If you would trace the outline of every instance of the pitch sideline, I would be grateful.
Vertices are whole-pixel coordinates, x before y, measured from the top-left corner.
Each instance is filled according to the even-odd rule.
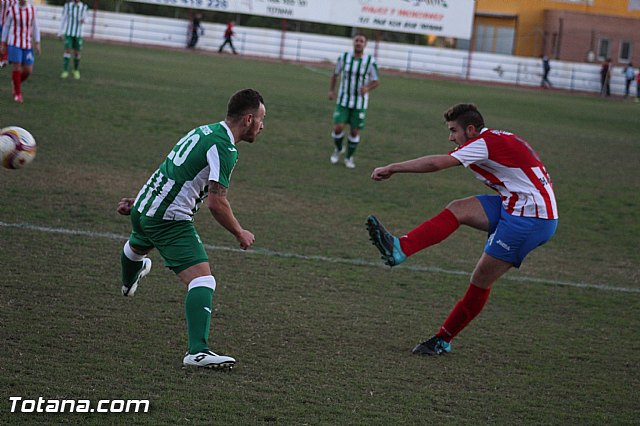
[[[343,259],[317,255],[304,255],[295,253],[279,252],[261,248],[256,248],[245,251],[237,248],[204,244],[205,248],[210,251],[219,251],[238,252],[273,257],[290,258],[308,261],[315,261],[328,263],[381,268],[389,268],[379,262],[372,262],[361,259]],[[533,277],[505,276],[500,280],[506,280],[577,288],[629,293],[640,293],[640,288],[617,287],[604,284],[595,284],[537,278]],[[0,227],[25,229],[31,231],[58,234],[83,236],[125,241],[128,236],[104,232],[98,232],[61,228],[55,228],[24,223],[9,223],[0,221]],[[399,269],[421,272],[440,273],[450,275],[470,276],[469,272],[434,267],[414,266],[398,266]]]

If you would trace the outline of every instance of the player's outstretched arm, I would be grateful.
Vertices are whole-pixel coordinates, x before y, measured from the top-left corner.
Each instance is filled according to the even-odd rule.
[[[233,235],[235,236],[241,247],[244,250],[248,249],[255,241],[255,236],[249,231],[243,229],[234,215],[227,197],[228,189],[219,183],[214,181],[209,181],[208,200],[208,208],[217,222]]]
[[[455,166],[461,165],[460,161],[449,155],[430,155],[398,163],[393,163],[386,166],[376,168],[372,173],[371,178],[377,181],[388,179],[395,173],[427,173],[434,172]]]

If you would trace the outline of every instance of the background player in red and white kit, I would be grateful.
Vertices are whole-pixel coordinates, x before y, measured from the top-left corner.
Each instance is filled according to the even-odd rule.
[[[19,2],[8,8],[5,15],[5,19],[2,31],[0,47],[0,53],[8,52],[8,60],[12,65],[12,72],[13,94],[15,102],[23,103],[21,84],[32,74],[34,61],[33,46],[39,56],[40,52],[40,33],[36,17],[36,10],[33,5],[27,4],[27,0],[19,0]]]
[[[10,7],[17,3],[18,0],[0,0],[0,36],[2,33],[2,29],[4,24],[6,13]],[[3,68],[8,63],[7,50],[0,54],[0,68]]]
[[[393,266],[403,262],[407,257],[448,237],[462,224],[487,232],[489,236],[481,256],[473,272],[467,293],[457,302],[437,334],[413,348],[413,354],[440,355],[451,351],[450,341],[467,326],[482,310],[488,298],[492,284],[512,267],[518,267],[529,252],[548,241],[556,231],[558,212],[551,180],[540,158],[527,142],[512,133],[485,128],[483,117],[474,104],[458,104],[447,111],[444,115],[449,131],[449,140],[459,146],[447,155],[431,155],[376,168],[370,177],[377,181],[387,179],[396,173],[428,173],[462,165],[472,170],[476,176],[500,195],[479,195],[453,201],[441,212],[400,238],[391,235],[374,215],[367,218],[367,226],[371,239],[381,253],[386,264]]]

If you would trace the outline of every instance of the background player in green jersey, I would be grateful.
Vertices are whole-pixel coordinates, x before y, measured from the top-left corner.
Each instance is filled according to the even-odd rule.
[[[83,25],[85,21],[85,17],[88,8],[86,4],[79,0],[71,0],[64,4],[61,19],[61,25],[57,36],[64,37],[63,71],[60,78],[67,78],[69,75],[69,64],[73,50],[74,65],[73,76],[76,80],[80,78],[79,66],[83,41],[82,37]]]
[[[185,309],[188,332],[188,351],[182,361],[185,366],[217,368],[232,368],[235,364],[235,358],[217,354],[211,351],[208,344],[213,292],[216,287],[216,281],[212,274],[205,250],[193,224],[193,216],[205,201],[213,217],[236,238],[242,249],[247,249],[254,243],[255,235],[242,227],[234,215],[227,197],[231,175],[238,158],[237,141],[254,142],[263,128],[266,111],[262,96],[254,89],[245,89],[234,94],[229,101],[225,120],[214,124],[204,125],[191,130],[177,143],[167,157],[139,192],[136,198],[123,198],[117,207],[118,214],[131,215],[132,231],[121,256],[122,270],[122,293],[126,296],[133,296],[141,279],[148,274],[151,268],[151,260],[145,256],[154,248],[158,250],[166,266],[174,271],[188,289],[185,301]]]
[[[353,53],[345,52],[338,58],[334,72],[331,78],[329,94],[329,100],[337,100],[333,116],[334,128],[332,134],[335,146],[335,150],[330,159],[332,164],[337,164],[343,151],[344,127],[348,123],[350,127],[346,152],[344,163],[347,168],[356,168],[353,156],[360,141],[360,132],[364,127],[368,104],[369,92],[379,86],[379,77],[377,64],[372,56],[363,54],[367,43],[366,36],[359,33],[353,37]],[[340,75],[340,83],[336,97],[336,84],[338,79]]]

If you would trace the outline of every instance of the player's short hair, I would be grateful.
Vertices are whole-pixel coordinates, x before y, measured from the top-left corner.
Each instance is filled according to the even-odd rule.
[[[227,108],[227,117],[232,120],[235,120],[239,119],[245,115],[255,113],[264,102],[263,98],[259,92],[253,89],[244,89],[235,93],[229,100]]]
[[[360,32],[358,32],[353,35],[352,39],[355,39],[357,37],[362,37],[366,40],[364,41],[368,41],[368,37],[364,33]]]
[[[462,128],[466,128],[468,125],[472,125],[478,130],[485,128],[484,119],[474,104],[457,104],[447,110],[444,114],[445,121],[456,121]]]

